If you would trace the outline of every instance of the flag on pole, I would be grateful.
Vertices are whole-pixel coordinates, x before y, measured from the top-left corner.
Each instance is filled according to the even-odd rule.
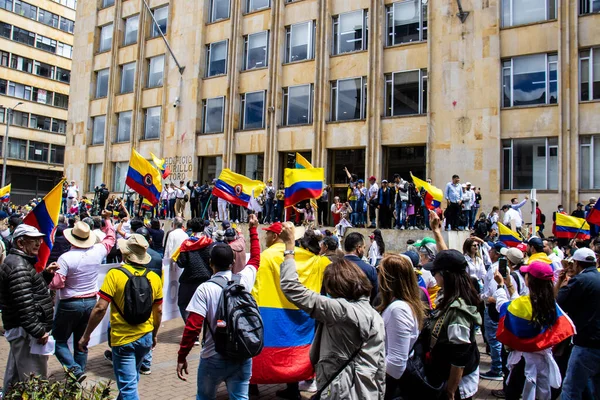
[[[62,200],[62,188],[65,180],[63,179],[54,187],[32,211],[28,213],[22,223],[35,227],[44,235],[43,240],[38,253],[38,260],[35,266],[38,272],[42,271],[45,267],[52,249],[54,240],[54,234],[58,221]]]
[[[412,180],[417,190],[421,191],[422,188],[425,192],[424,203],[428,210],[433,210],[441,206],[443,198],[443,194],[442,190],[416,177],[411,173]]]
[[[163,179],[165,179],[169,176],[171,172],[169,168],[164,165],[166,165],[165,160],[165,158],[161,159],[156,156],[151,152],[150,154],[154,163],[159,170]]]
[[[286,168],[284,172],[284,177],[285,195],[284,206],[289,207],[294,205],[301,201],[309,199],[316,199],[320,197],[323,190],[324,172],[324,168],[298,169],[288,169]]]
[[[570,216],[558,213],[556,213],[555,228],[555,237],[565,239],[579,239],[586,240],[590,238],[590,227],[585,219]]]
[[[162,188],[162,183],[160,173],[150,162],[145,159],[134,149],[132,150],[129,167],[125,184],[138,193],[146,199],[153,205],[158,204]]]
[[[0,189],[0,202],[5,203],[9,202],[10,200],[10,198],[11,184],[8,185]]]
[[[498,228],[499,240],[505,244],[509,247],[516,247],[522,243],[522,239],[520,235],[503,224],[497,221]]]
[[[298,152],[296,152],[296,159],[295,161],[296,169],[309,169],[314,168],[310,162]],[[315,199],[311,199],[310,202],[311,206],[316,210],[318,209],[317,203]]]
[[[242,175],[233,172],[229,169],[223,169],[215,184],[212,194],[214,196],[223,199],[232,204],[248,208],[250,201],[253,196],[259,196],[265,187],[263,182],[256,180],[252,180]]]
[[[600,202],[598,201],[597,201],[594,206],[588,213],[586,219],[589,224],[598,225],[600,225]]]

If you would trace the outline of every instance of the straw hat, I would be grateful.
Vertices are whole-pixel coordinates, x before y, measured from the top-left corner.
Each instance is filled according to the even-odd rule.
[[[74,228],[69,229],[65,229],[63,233],[68,242],[74,246],[78,248],[86,249],[92,247],[96,242],[96,235],[91,232],[89,225],[81,221],[75,222]]]
[[[138,234],[132,234],[127,240],[123,239],[118,239],[118,246],[123,256],[123,260],[126,262],[129,261],[136,264],[143,265],[148,264],[151,260],[151,256],[147,252],[149,245],[146,239],[142,235]]]

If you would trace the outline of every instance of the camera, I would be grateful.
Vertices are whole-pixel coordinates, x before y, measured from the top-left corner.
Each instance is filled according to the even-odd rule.
[[[174,104],[173,102],[173,107],[176,108],[180,105],[180,101],[179,97],[176,97]]]

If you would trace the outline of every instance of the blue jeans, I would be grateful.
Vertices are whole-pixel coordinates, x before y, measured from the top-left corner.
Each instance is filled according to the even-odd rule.
[[[429,212],[430,212],[424,204],[422,207],[425,224],[426,228],[429,229],[430,229],[429,218]]]
[[[145,368],[150,369],[151,367],[153,355],[152,357],[152,350],[150,350],[143,359],[142,362],[142,366]]]
[[[484,319],[485,335],[487,340],[490,347],[491,363],[491,371],[498,373],[502,373],[502,359],[501,355],[502,349],[502,343],[499,342],[496,337],[496,332],[498,327],[498,323],[491,320],[489,316],[487,306],[484,313]]]
[[[356,225],[357,213],[357,201],[355,200],[350,200],[349,202],[350,206],[352,209],[353,210],[350,216],[350,223],[354,226]]]
[[[274,205],[272,201],[267,199],[265,203],[265,210],[264,221],[271,223],[273,220],[273,209]]]
[[[113,358],[113,368],[119,392],[118,400],[139,400],[138,387],[139,375],[139,371],[145,356],[151,350],[152,344],[152,332],[149,332],[136,341],[120,346],[112,346]]]
[[[407,202],[405,201],[397,201],[396,204],[395,208],[397,216],[395,227],[399,228],[402,226],[406,227],[407,221],[406,222],[407,214]]]
[[[175,216],[175,207],[176,199],[169,199],[168,214],[168,218],[174,218]]]
[[[55,349],[55,354],[60,363],[68,369],[72,369],[74,374],[78,376],[82,375],[85,371],[87,360],[87,351],[80,351],[77,344],[83,335],[87,326],[90,315],[96,303],[96,297],[72,300],[70,301],[59,301],[57,307],[56,314],[54,319],[52,333],[56,342]],[[73,336],[74,349],[72,354],[68,346],[67,342],[71,335]]]
[[[474,224],[477,220],[477,215],[479,208],[480,207],[473,207],[471,210],[471,216],[469,229],[470,228],[472,229],[474,226]]]
[[[467,229],[468,228],[471,226],[472,222],[470,218],[471,218],[471,210],[462,210],[463,215],[465,218],[465,225],[463,228]]]
[[[252,367],[252,361],[249,359],[240,362],[225,358],[218,354],[208,358],[202,358],[198,367],[197,388],[197,393],[196,400],[212,400],[216,399],[216,391],[218,386],[225,381],[230,400],[248,399],[249,383]]]
[[[588,348],[575,345],[570,356],[567,370],[562,389],[562,400],[574,400],[582,399],[582,395],[586,392],[591,392],[593,399],[600,399],[600,349]]]

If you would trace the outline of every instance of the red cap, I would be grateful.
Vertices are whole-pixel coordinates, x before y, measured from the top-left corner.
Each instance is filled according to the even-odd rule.
[[[517,250],[518,249],[525,254],[526,254],[527,249],[527,245],[525,243],[521,243],[516,246]]]
[[[376,177],[374,176],[372,176],[367,180],[372,181],[376,181]]]
[[[534,277],[543,280],[553,281],[553,272],[552,267],[548,264],[541,261],[535,261],[530,264],[523,266],[519,269],[521,273],[528,273]]]
[[[283,226],[281,222],[276,222],[271,225],[265,228],[262,228],[262,230],[272,232],[278,235],[282,232]]]

